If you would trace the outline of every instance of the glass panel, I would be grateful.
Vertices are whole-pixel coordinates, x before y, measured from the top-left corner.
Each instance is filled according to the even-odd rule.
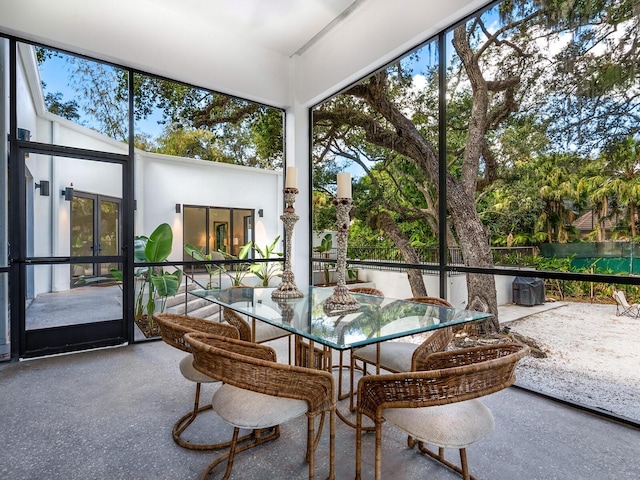
[[[99,230],[99,239],[98,250],[100,255],[109,256],[116,256],[121,254],[120,247],[120,214],[120,202],[117,200],[111,200],[99,198],[100,206],[100,216],[98,220]],[[100,276],[107,276],[112,268],[118,268],[118,264],[114,263],[101,264]]]
[[[8,187],[8,169],[9,147],[8,138],[9,130],[9,126],[7,122],[9,118],[9,85],[7,81],[9,77],[9,43],[7,39],[0,37],[0,267],[4,267],[8,265],[8,196],[9,192]],[[0,339],[2,336],[2,331],[0,326]]]
[[[44,47],[19,44],[18,67],[18,124],[23,129],[28,140],[52,144],[125,154],[128,154],[128,71],[107,64],[82,58]]]
[[[189,245],[195,248],[205,255],[209,252],[208,248],[207,221],[207,208],[203,207],[189,207],[185,206],[183,215],[184,229],[183,237],[184,245]],[[185,261],[189,261],[198,260],[184,251],[183,255]]]
[[[120,209],[120,197],[122,193],[122,165],[93,161],[32,154],[26,159],[26,167],[27,257],[92,257],[100,255],[120,255],[121,230]],[[61,269],[46,282],[38,286],[32,281],[26,286],[32,295],[77,287],[89,279],[93,282],[110,277],[110,268],[118,268],[117,264],[107,263],[99,265],[94,262],[81,262],[68,266],[64,275]]]
[[[8,273],[0,272],[0,361],[9,359],[10,355],[10,339],[9,316],[9,278]]]
[[[251,220],[254,213],[250,210],[233,209],[233,214],[232,250],[232,254],[237,256],[243,246],[253,239],[250,237],[251,230]],[[251,250],[248,255],[251,259],[253,250]]]
[[[108,320],[115,320],[123,318],[121,285],[113,284],[107,285],[98,283],[81,285],[76,288],[54,291],[50,287],[51,283],[58,277],[69,279],[74,265],[27,265],[27,282],[33,284],[37,294],[28,295],[26,299],[26,331],[31,330],[96,322]]]
[[[94,222],[96,214],[95,205],[95,198],[83,198],[79,196],[75,196],[71,201],[71,256],[93,256],[95,243],[94,237],[95,233],[95,224]],[[93,266],[92,262],[87,264],[73,264],[72,269],[72,277],[75,278],[83,276],[94,276]]]
[[[284,115],[281,110],[203,89],[197,88],[147,75],[135,74],[136,94],[135,99],[135,140],[137,148],[153,153],[269,169],[283,169],[283,135]]]
[[[229,209],[215,208],[211,208],[209,211],[209,251],[214,252],[221,252],[234,254],[234,250],[232,248],[230,239],[231,235],[230,229],[231,217]]]
[[[438,99],[438,42],[429,42],[402,59],[316,107],[313,111],[313,257],[333,260],[314,263],[314,284],[332,282],[337,243],[336,234],[336,211],[332,201],[337,194],[336,172],[350,172],[352,177],[354,204],[350,212],[351,218],[347,254],[350,260],[375,260],[390,263],[395,262],[433,264],[438,260]],[[392,293],[400,298],[438,294],[438,282],[434,286],[415,269],[407,272],[402,288]],[[391,266],[358,268],[358,279],[374,281]]]

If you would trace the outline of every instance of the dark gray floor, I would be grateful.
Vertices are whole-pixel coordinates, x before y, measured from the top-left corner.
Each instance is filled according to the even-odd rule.
[[[196,479],[217,453],[188,451],[174,444],[170,434],[173,422],[191,406],[194,386],[181,377],[177,365],[184,354],[159,341],[130,346],[0,365],[0,410],[1,414],[0,479],[83,479]],[[496,419],[496,430],[485,440],[469,449],[469,462],[473,473],[480,479],[555,479],[570,480],[640,478],[640,431],[596,417],[516,389],[511,388],[485,398]],[[306,420],[301,418],[283,425],[281,439],[238,455],[231,479],[302,479],[307,477],[307,466],[304,462]],[[383,479],[456,479],[460,477],[407,447],[405,437],[389,428],[384,431]],[[337,479],[354,478],[355,431],[337,421]],[[230,431],[210,411],[194,427],[193,438],[230,438]],[[373,478],[373,435],[365,437],[364,478]],[[325,478],[328,472],[326,434],[317,452],[317,478]],[[204,396],[209,398],[215,386],[206,384]]]

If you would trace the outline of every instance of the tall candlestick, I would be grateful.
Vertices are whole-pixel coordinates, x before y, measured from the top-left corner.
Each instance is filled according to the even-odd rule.
[[[297,171],[297,167],[292,166],[288,166],[286,172],[286,181],[285,188],[297,188],[297,176],[298,172]]]
[[[351,178],[350,173],[346,172],[342,172],[337,174],[337,198],[352,198],[352,189]]]
[[[328,311],[340,311],[345,312],[358,310],[360,306],[359,302],[350,294],[346,284],[346,262],[349,222],[349,212],[353,204],[353,200],[349,198],[339,198],[332,201],[336,207],[337,219],[336,225],[337,229],[337,257],[336,268],[337,284],[332,295],[326,299],[323,305],[324,309]]]
[[[292,269],[292,263],[291,259],[292,255],[292,237],[295,224],[299,219],[299,216],[295,214],[294,202],[298,189],[294,187],[285,187],[283,191],[285,200],[285,211],[280,217],[283,222],[285,230],[285,263],[281,283],[276,290],[272,291],[272,298],[277,299],[281,299],[298,298],[303,297],[303,293],[298,288],[295,283],[295,278]],[[287,167],[291,169],[296,167]]]

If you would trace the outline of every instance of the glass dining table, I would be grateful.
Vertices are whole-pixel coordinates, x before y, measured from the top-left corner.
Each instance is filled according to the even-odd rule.
[[[308,286],[300,288],[304,297],[292,299],[274,299],[271,295],[275,288],[269,287],[235,287],[219,290],[190,290],[191,294],[210,301],[248,316],[253,321],[258,320],[280,328],[308,341],[312,352],[315,344],[327,349],[342,351],[425,332],[436,329],[475,321],[489,317],[489,313],[432,305],[394,298],[357,293],[351,293],[361,306],[358,310],[346,312],[327,311],[322,304],[333,292],[333,288]],[[314,365],[312,359],[296,358],[296,363],[305,366]]]
[[[359,310],[346,312],[326,310],[323,303],[333,292],[333,287],[300,286],[304,297],[292,299],[274,299],[271,294],[276,288],[268,287],[237,287],[209,290],[201,289],[189,290],[190,294],[218,304],[248,317],[251,327],[255,332],[257,322],[263,322],[290,332],[295,337],[295,365],[328,370],[343,368],[343,352],[360,347],[422,333],[441,328],[468,323],[490,317],[489,313],[426,304],[407,300],[356,293],[351,293],[360,305]],[[343,393],[342,371],[339,372],[337,389],[339,400],[352,396],[352,392]],[[338,365],[333,365],[333,351],[339,351]],[[355,426],[338,411],[338,416],[347,424]]]

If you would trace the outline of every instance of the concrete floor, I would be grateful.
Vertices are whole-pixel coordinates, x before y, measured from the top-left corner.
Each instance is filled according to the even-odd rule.
[[[1,421],[0,478],[13,480],[64,479],[196,479],[218,453],[189,451],[177,446],[171,439],[171,426],[192,404],[194,386],[179,375],[178,364],[184,353],[159,342],[148,342],[143,344],[12,363],[0,364],[0,414]],[[480,479],[570,480],[640,478],[640,431],[589,414],[511,387],[485,398],[495,417],[497,427],[489,437],[468,450],[471,471]],[[303,417],[282,425],[281,439],[238,455],[231,479],[307,479],[307,465],[304,461],[306,421]],[[406,437],[389,427],[384,430],[383,479],[456,479],[461,477],[406,446]],[[355,431],[338,420],[336,457],[338,479],[354,478]],[[231,431],[209,410],[190,429],[191,439],[228,439]],[[317,452],[317,478],[326,478],[328,470],[326,430]],[[373,478],[373,435],[366,435],[363,478]],[[210,396],[216,385],[204,385],[204,399]],[[286,348],[279,342],[277,346],[281,359]],[[451,451],[451,458],[457,460],[456,452]]]

